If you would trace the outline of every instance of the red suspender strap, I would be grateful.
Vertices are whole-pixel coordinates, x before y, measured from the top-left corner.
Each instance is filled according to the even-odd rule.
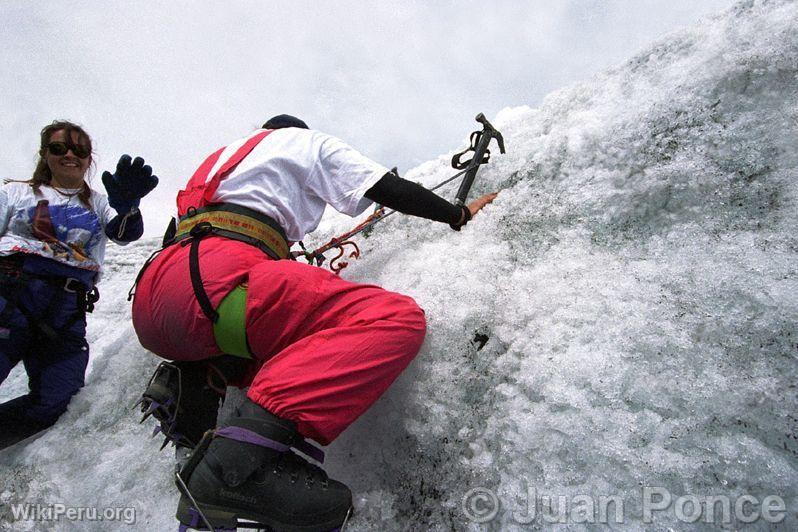
[[[209,204],[220,183],[258,144],[264,138],[273,130],[264,130],[252,136],[226,161],[209,181],[207,177],[226,147],[221,148],[209,156],[194,173],[185,189],[180,191],[177,197],[178,215],[183,216],[190,207],[199,208]]]
[[[208,183],[203,195],[203,206],[211,202],[211,198],[216,191],[220,183],[260,142],[264,138],[273,131],[271,130],[265,130],[251,137],[225,162]]]
[[[181,217],[186,214],[187,209],[192,206],[198,206],[205,188],[205,182],[210,171],[216,163],[221,154],[225,148],[223,147],[208,156],[195,172],[184,189],[178,192],[177,199],[178,216]]]

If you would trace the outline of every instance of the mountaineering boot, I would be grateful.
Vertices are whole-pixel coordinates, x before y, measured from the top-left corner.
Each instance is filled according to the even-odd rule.
[[[277,531],[305,532],[328,531],[341,527],[348,517],[352,504],[351,491],[344,484],[328,478],[324,471],[291,451],[290,446],[322,461],[323,453],[303,440],[292,421],[279,418],[247,399],[225,427],[207,434],[177,478],[182,493],[176,516],[181,523],[181,530],[191,527],[197,529],[235,529],[241,521],[250,521]]]
[[[0,405],[0,451],[12,446],[21,441],[40,432],[52,425],[34,420],[24,414],[31,409],[31,402],[29,396],[21,396],[6,402]]]
[[[151,415],[161,423],[154,433],[162,432],[166,438],[164,446],[171,440],[179,447],[194,448],[201,439],[203,434],[216,426],[219,403],[224,396],[226,385],[242,378],[249,361],[234,356],[223,356],[209,360],[164,362],[159,365],[149,382],[140,402],[144,420]]]

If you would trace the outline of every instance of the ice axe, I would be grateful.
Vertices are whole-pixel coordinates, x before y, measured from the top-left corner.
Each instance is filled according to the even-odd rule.
[[[474,131],[471,135],[469,148],[454,155],[452,159],[452,167],[458,170],[467,170],[456,195],[455,203],[461,206],[465,205],[466,200],[475,179],[479,167],[489,161],[490,157],[489,145],[492,139],[496,138],[501,154],[506,153],[502,134],[491,125],[482,112],[474,118],[483,125],[483,131]],[[467,161],[461,161],[462,156],[471,151],[475,152],[473,157]]]
[[[455,201],[457,205],[464,206],[480,166],[487,163],[490,158],[489,143],[495,138],[499,145],[500,153],[505,154],[505,149],[503,137],[499,131],[495,129],[485,117],[483,113],[479,113],[475,119],[483,125],[483,130],[471,132],[469,147],[453,156],[451,165],[459,172],[429,189],[433,192],[461,176],[465,175],[458,190]],[[337,275],[348,263],[338,261],[343,255],[345,246],[353,246],[354,250],[348,256],[355,258],[359,257],[360,251],[356,244],[350,240],[353,236],[370,229],[377,223],[398,211],[392,210],[386,211],[384,207],[378,206],[375,212],[353,229],[341,235],[334,237],[327,243],[312,251],[307,251],[301,241],[302,252],[294,252],[294,257],[304,256],[308,262],[321,266],[327,258],[323,254],[332,249],[338,249],[338,255],[330,261],[330,267]],[[466,161],[460,160],[464,155],[473,151],[475,155]]]

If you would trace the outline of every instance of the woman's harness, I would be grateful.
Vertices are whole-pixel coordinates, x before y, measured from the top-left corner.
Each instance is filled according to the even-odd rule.
[[[61,332],[67,330],[80,320],[84,320],[86,313],[91,313],[94,309],[95,304],[99,299],[99,292],[95,286],[89,287],[76,278],[55,275],[37,274],[24,269],[25,253],[16,253],[12,255],[0,257],[0,285],[2,289],[1,294],[6,303],[0,314],[0,323],[6,323],[16,310],[23,315],[31,328],[41,333],[50,340],[57,340]],[[47,307],[38,317],[20,301],[19,293],[25,284],[34,280],[39,280],[58,290],[62,290],[67,294],[73,294],[76,299],[76,311],[68,317],[64,324],[56,330],[51,322],[59,304],[63,301],[63,297],[51,297]]]

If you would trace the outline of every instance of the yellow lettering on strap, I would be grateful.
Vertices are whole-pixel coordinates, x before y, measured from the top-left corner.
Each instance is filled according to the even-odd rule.
[[[194,226],[202,222],[208,222],[215,228],[236,233],[258,240],[274,251],[282,258],[287,258],[289,254],[289,249],[286,242],[276,230],[267,224],[246,215],[224,211],[211,211],[197,214],[189,218],[180,221],[175,239],[188,235]]]

